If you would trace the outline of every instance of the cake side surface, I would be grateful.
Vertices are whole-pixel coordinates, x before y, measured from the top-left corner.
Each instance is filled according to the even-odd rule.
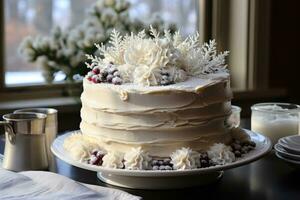
[[[149,87],[148,90],[144,87],[140,90],[134,86],[94,84],[84,80],[84,90],[81,97],[82,103],[81,115],[82,121],[80,126],[82,133],[94,136],[101,142],[103,147],[110,151],[119,151],[124,154],[132,148],[140,146],[153,156],[160,156],[165,157],[177,149],[184,147],[188,147],[200,151],[206,151],[212,144],[221,142],[226,144],[230,142],[231,138],[228,132],[228,128],[224,123],[231,111],[231,106],[230,101],[232,97],[229,82],[223,76],[218,79],[211,80],[193,79],[192,82],[187,82],[173,85],[166,88],[158,87],[157,88]]]

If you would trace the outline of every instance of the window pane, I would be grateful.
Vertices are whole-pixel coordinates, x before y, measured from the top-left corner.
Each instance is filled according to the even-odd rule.
[[[183,35],[191,34],[195,32],[197,28],[197,0],[158,0],[160,1],[154,0],[130,0],[131,4],[132,4],[132,8],[129,15],[133,18],[137,18],[149,24],[149,20],[153,14],[160,16],[165,22],[176,24],[181,31]]]
[[[80,22],[83,20],[84,12],[84,8],[89,6],[94,0],[13,0],[5,0],[4,4],[5,14],[5,56],[6,60],[5,67],[6,74],[5,75],[5,82],[7,85],[18,84],[45,83],[41,71],[37,65],[25,61],[18,53],[18,47],[23,38],[29,35],[35,36],[36,35],[48,35],[53,26],[58,25],[65,28]],[[56,81],[62,80],[65,76],[59,73],[56,78]]]
[[[86,8],[89,8],[96,0],[4,0],[5,18],[5,82],[7,85],[24,84],[40,84],[44,83],[41,70],[37,65],[25,61],[18,53],[18,47],[23,38],[29,35],[33,36],[38,35],[48,35],[53,26],[60,25],[63,29],[80,23],[84,20]],[[130,10],[130,17],[142,19],[145,23],[150,23],[149,18],[153,13],[157,13],[164,21],[175,23],[181,30],[184,34],[193,33],[196,29],[196,21],[197,17],[196,10],[196,0],[189,0],[185,1],[179,0],[162,0],[158,1],[146,0],[129,0],[132,6]],[[60,72],[55,79],[57,81],[64,80],[64,75]]]

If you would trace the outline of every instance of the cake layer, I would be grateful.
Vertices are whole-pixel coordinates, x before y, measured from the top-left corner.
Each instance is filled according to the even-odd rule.
[[[225,102],[231,100],[232,94],[229,82],[222,79],[218,81],[214,80],[209,81],[202,79],[191,78],[191,80],[184,82],[186,84],[180,83],[170,86],[156,87],[148,87],[148,93],[144,87],[140,90],[133,85],[127,85],[97,84],[93,84],[85,79],[83,84],[84,90],[81,96],[82,103],[91,107],[104,111],[112,113],[128,113],[143,112],[145,113],[159,111],[161,112],[166,111],[168,112],[176,110],[185,110],[191,108],[200,108],[212,104]]]
[[[229,143],[231,139],[228,128],[223,124],[231,111],[231,106],[230,102],[232,95],[227,77],[221,76],[212,79],[191,78],[186,82],[175,84],[169,86],[149,87],[140,87],[130,84],[119,85],[105,84],[94,84],[84,79],[84,90],[81,97],[82,103],[81,116],[82,120],[80,127],[83,134],[87,134],[95,137],[106,150],[111,151],[117,151],[125,153],[133,147],[141,147],[147,151],[153,156],[168,156],[173,152],[183,147],[189,147],[194,150],[203,151],[215,143]]]
[[[106,112],[100,109],[91,107],[85,103],[82,104],[81,117],[86,123],[95,125],[95,126],[115,129],[130,130],[134,130],[152,128],[173,128],[183,126],[195,126],[200,125],[209,120],[229,115],[231,111],[231,106],[230,102],[224,102],[198,108],[191,108],[184,110],[171,110],[167,111],[155,110],[146,113],[142,112],[114,113],[110,112]]]
[[[93,134],[97,129],[88,129],[91,127],[83,125],[85,123],[81,123],[81,129],[83,133],[88,133],[89,136],[95,137],[97,141],[105,150],[115,152],[125,153],[129,151],[133,148],[141,147],[146,151],[152,156],[163,157],[168,157],[173,152],[183,147],[187,147],[191,148],[196,151],[205,151],[211,146],[215,143],[220,143],[229,144],[232,139],[229,133],[229,129],[223,129],[222,131],[212,132],[205,134],[197,134],[194,139],[187,137],[194,134],[186,134],[182,132],[178,132],[170,135],[177,136],[177,140],[176,137],[170,137],[169,139],[161,138],[161,134],[156,132],[145,134],[149,137],[153,136],[153,140],[148,142],[142,140],[134,142],[125,141],[113,139],[113,137],[104,137],[98,133],[106,131],[104,129],[98,130],[99,132],[95,132],[96,134]],[[123,131],[125,132],[119,132],[124,136],[128,136],[129,139],[135,133]],[[139,136],[140,133],[136,135]]]
[[[224,134],[228,128],[224,124],[225,117],[207,121],[195,126],[184,126],[173,128],[155,128],[131,130],[107,128],[99,126],[89,123],[82,121],[80,125],[81,130],[84,134],[88,133],[90,135],[97,136],[101,136],[102,138],[120,142],[141,144],[144,143],[152,143],[164,141],[168,142],[173,141],[190,141],[197,140],[204,136],[209,136],[214,137],[219,134]]]

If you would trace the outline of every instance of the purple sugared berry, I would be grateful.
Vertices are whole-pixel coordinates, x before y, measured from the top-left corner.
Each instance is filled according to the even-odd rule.
[[[158,160],[154,160],[156,159],[152,160],[151,165],[153,166],[158,165]]]
[[[98,149],[94,149],[93,151],[92,149],[91,155],[95,155],[96,156],[99,150]]]
[[[121,75],[119,71],[115,71],[113,74],[113,76],[118,77],[122,76]]]
[[[170,164],[171,160],[170,158],[166,158],[163,160],[164,164]]]
[[[108,68],[108,73],[114,75],[115,72],[117,72],[117,68],[113,66],[112,66]]]
[[[112,79],[112,83],[116,85],[121,85],[122,83],[122,79],[119,77],[115,77]]]
[[[105,78],[106,78],[108,74],[109,73],[105,70],[101,72],[101,75]]]
[[[235,156],[237,157],[241,157],[242,153],[241,155],[241,152],[236,150],[237,151],[234,151]]]
[[[111,80],[115,77],[111,74],[108,74],[106,78],[107,82],[110,83],[113,81]]]
[[[159,160],[158,163],[159,166],[164,164],[163,160]]]
[[[105,154],[103,151],[95,149],[95,151],[94,149],[91,153],[90,159],[89,157],[88,163],[94,165],[101,166],[103,162],[103,158]]]

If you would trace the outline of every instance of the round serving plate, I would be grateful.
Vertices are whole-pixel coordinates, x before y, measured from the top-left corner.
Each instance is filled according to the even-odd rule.
[[[244,165],[259,159],[270,151],[272,147],[270,140],[261,134],[255,133],[249,130],[245,130],[246,132],[256,144],[256,148],[234,162],[229,164],[189,170],[173,170],[165,171],[143,170],[112,169],[88,164],[75,160],[70,156],[68,152],[64,150],[63,145],[65,138],[75,133],[80,133],[80,131],[75,131],[69,132],[56,138],[51,147],[52,152],[55,156],[71,165],[87,170],[96,171],[99,179],[106,183],[122,187],[138,189],[165,189],[191,187],[193,186],[206,185],[214,182],[221,178],[224,170],[233,168]]]

